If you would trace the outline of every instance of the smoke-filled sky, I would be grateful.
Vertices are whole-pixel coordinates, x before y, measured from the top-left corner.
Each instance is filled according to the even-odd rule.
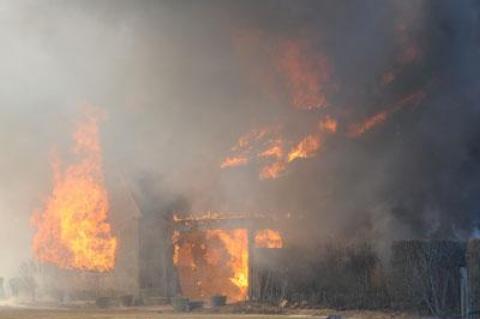
[[[93,105],[108,114],[101,127],[105,174],[109,176],[123,176],[134,190],[148,176],[166,202],[177,195],[186,200],[192,212],[209,210],[291,214],[292,233],[297,233],[300,242],[314,242],[324,237],[345,235],[382,241],[410,237],[463,238],[476,228],[480,211],[480,110],[479,103],[480,5],[475,1],[187,1],[0,1],[0,138],[3,152],[0,162],[0,274],[11,275],[21,261],[29,258],[32,229],[28,221],[34,209],[39,209],[51,190],[52,176],[49,161],[53,148],[67,154],[76,121],[81,117],[83,105]],[[240,137],[254,130],[273,126],[292,149],[323,117],[337,120],[336,133],[323,138],[321,147],[309,158],[295,160],[275,179],[265,179],[258,176],[265,163],[256,158],[239,167],[219,168]],[[163,208],[165,203],[148,204]]]

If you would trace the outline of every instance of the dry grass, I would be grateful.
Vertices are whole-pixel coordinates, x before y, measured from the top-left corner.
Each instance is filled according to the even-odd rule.
[[[286,318],[286,316],[260,315],[217,314],[195,314],[187,313],[183,314],[167,313],[161,313],[149,311],[132,310],[130,311],[105,311],[83,310],[44,310],[10,309],[2,309],[0,312],[0,319],[211,319],[226,319],[239,318],[262,319],[271,319]]]
[[[137,310],[111,311],[87,310],[41,310],[10,308],[0,309],[0,319],[211,319],[231,319],[238,318],[261,319],[298,318],[326,318],[326,315],[336,313],[331,310],[317,311],[300,311],[296,314],[282,315],[253,315],[231,314],[203,314],[187,313],[183,314],[167,313],[162,313],[153,311]],[[410,314],[392,313],[362,311],[346,311],[337,313],[346,319],[413,319],[420,318]]]

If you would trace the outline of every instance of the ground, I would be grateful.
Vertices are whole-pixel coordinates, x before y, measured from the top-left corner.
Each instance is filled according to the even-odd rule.
[[[105,311],[70,311],[48,310],[36,310],[4,309],[0,311],[0,318],[3,319],[211,319],[231,319],[238,318],[261,319],[272,319],[285,318],[285,316],[277,315],[250,315],[228,314],[187,314],[164,313],[135,311],[123,311],[119,312]],[[308,318],[312,318],[310,315]]]
[[[338,313],[342,318],[349,319],[413,319],[418,317],[406,314],[385,313],[377,312],[353,312],[355,311],[344,312],[320,311],[281,315],[257,315],[235,314],[212,314],[204,313],[200,314],[192,313],[166,313],[157,311],[136,309],[132,310],[108,310],[103,311],[95,310],[75,310],[59,309],[53,310],[44,309],[40,310],[36,309],[14,308],[5,307],[7,308],[0,308],[0,319],[233,319],[237,318],[260,319],[305,318],[317,319],[326,318],[327,314]]]

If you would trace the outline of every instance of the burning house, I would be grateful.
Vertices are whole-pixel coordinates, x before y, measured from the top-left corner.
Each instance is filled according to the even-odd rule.
[[[106,1],[98,3],[48,1],[44,4],[19,4],[15,1],[0,5],[0,33],[6,42],[1,54],[4,94],[0,94],[4,123],[0,128],[4,156],[0,157],[0,197],[1,251],[5,251],[0,270],[8,295],[30,300],[52,299],[64,303],[107,298],[145,305],[165,303],[179,297],[200,300],[226,296],[227,302],[264,301],[284,307],[319,307],[416,310],[434,314],[471,313],[480,309],[480,256],[475,234],[479,227],[480,157],[479,101],[480,5],[471,0],[306,1]],[[96,107],[77,107],[87,100]]]
[[[42,264],[41,269],[30,269],[28,275],[39,276],[41,293],[52,296],[58,294],[64,297],[98,296],[112,293],[121,294],[131,293],[137,295],[139,291],[138,276],[138,220],[141,214],[123,178],[108,180],[109,190],[108,193],[102,166],[102,151],[98,134],[100,116],[94,108],[85,108],[84,119],[77,126],[74,136],[74,145],[72,152],[76,160],[73,164],[63,166],[57,153],[51,161],[54,174],[53,189],[42,210],[35,212],[31,221],[36,231],[32,243],[32,248],[35,258]]]
[[[283,239],[279,232],[271,229],[272,220],[264,216],[225,214],[214,214],[180,217],[168,213],[143,211],[124,178],[108,179],[111,195],[107,195],[102,169],[101,147],[98,138],[98,118],[90,108],[85,115],[85,121],[79,124],[74,135],[75,146],[73,150],[79,162],[66,167],[62,172],[59,159],[53,161],[54,177],[53,191],[43,210],[34,214],[33,223],[37,231],[33,239],[33,251],[39,261],[52,265],[50,274],[59,278],[53,282],[53,287],[41,287],[73,296],[91,295],[96,297],[126,295],[170,298],[179,294],[195,299],[205,299],[215,295],[224,295],[232,302],[250,300],[254,295],[255,262],[258,249],[278,249],[283,247]]]

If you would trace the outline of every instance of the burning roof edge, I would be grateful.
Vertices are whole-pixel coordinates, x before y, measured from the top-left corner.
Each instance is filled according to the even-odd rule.
[[[278,218],[257,213],[249,213],[227,212],[223,213],[217,212],[209,212],[203,213],[199,213],[183,216],[176,214],[173,215],[173,222],[176,224],[177,228],[182,228],[186,226],[187,230],[195,228],[213,228],[217,227],[228,228],[264,228],[267,224],[269,228],[274,227],[277,223],[277,219]]]

